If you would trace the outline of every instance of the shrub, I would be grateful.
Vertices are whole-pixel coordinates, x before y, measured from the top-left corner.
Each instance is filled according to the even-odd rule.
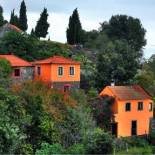
[[[35,154],[38,155],[48,155],[52,154],[50,155],[55,154],[63,154],[64,152],[64,150],[62,146],[60,145],[62,144],[55,143],[57,144],[53,144],[51,145],[47,143],[43,143],[41,146],[41,149],[37,150]]]
[[[85,154],[85,149],[83,144],[75,144],[73,145],[66,150],[65,153],[68,154]]]
[[[87,141],[85,141],[86,148],[86,152],[89,154],[111,154],[113,151],[113,140],[109,133],[105,133],[102,129],[98,128],[97,128],[93,131],[95,132],[89,133],[89,139],[88,137]]]

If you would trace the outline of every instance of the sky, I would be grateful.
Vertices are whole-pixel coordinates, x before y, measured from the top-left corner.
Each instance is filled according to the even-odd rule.
[[[153,54],[155,54],[155,0],[25,0],[27,8],[28,24],[29,25],[28,32],[30,32],[32,28],[34,28],[39,17],[44,7],[48,9],[49,16],[48,21],[50,24],[49,33],[48,37],[50,36],[51,40],[61,42],[66,42],[66,30],[68,25],[68,21],[70,16],[75,8],[78,8],[83,29],[88,30],[98,29],[101,23],[110,19],[112,15],[120,14],[124,14],[138,18],[141,20],[143,26],[147,31],[146,35],[147,43],[144,49],[144,57],[149,58]],[[18,15],[20,6],[21,0],[0,0],[0,4],[4,10],[4,15],[5,19],[9,20],[10,16],[11,10],[15,9],[15,11]]]

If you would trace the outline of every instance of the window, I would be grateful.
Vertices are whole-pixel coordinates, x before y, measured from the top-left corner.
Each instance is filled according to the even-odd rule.
[[[14,72],[14,76],[19,77],[20,75],[20,69],[15,69]]]
[[[61,76],[63,75],[63,67],[59,67],[58,70],[58,75]]]
[[[151,103],[149,103],[149,111],[152,111],[153,109],[153,104]]]
[[[138,102],[138,110],[143,110],[143,102]]]
[[[74,67],[70,67],[70,75],[74,75],[75,74],[75,70]]]
[[[37,70],[37,74],[40,75],[41,75],[41,69],[38,65]]]
[[[131,111],[131,103],[126,103],[125,111],[126,110],[127,111]]]

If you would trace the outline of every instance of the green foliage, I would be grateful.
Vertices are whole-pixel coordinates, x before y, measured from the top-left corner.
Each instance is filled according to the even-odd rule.
[[[10,63],[6,60],[4,59],[0,59],[0,78],[6,78],[10,75],[12,70],[11,67]]]
[[[26,141],[26,135],[24,134],[25,126],[27,126],[29,124],[30,120],[30,118],[26,113],[23,107],[23,101],[18,97],[11,94],[7,91],[4,89],[0,88],[0,143],[0,153],[2,154],[11,153],[15,153],[19,154],[20,152],[20,150],[18,150],[21,146],[22,143],[23,145]]]
[[[114,101],[115,101],[113,97],[109,96],[103,96],[105,97],[100,97],[92,99],[89,100],[89,104],[92,106],[92,110],[93,114],[98,126],[102,128],[106,131],[111,131],[111,124],[114,120],[114,116],[113,114],[112,107],[114,103]]]
[[[10,22],[10,24],[14,25],[18,27],[20,27],[19,20],[18,16],[15,14],[14,9],[13,10],[11,13]]]
[[[51,145],[47,143],[42,143],[41,148],[38,150],[37,150],[35,154],[38,155],[43,155],[58,154],[85,154],[84,146],[81,144],[75,144],[70,147],[65,149],[61,144],[57,143]]]
[[[22,58],[27,60],[32,61],[40,59],[48,58],[54,55],[60,55],[68,58],[71,53],[71,49],[68,45],[55,42],[45,41],[41,41],[32,36],[31,35],[18,33],[14,31],[10,31],[12,32],[7,33],[2,40],[0,46],[2,50],[1,49],[0,53],[5,54],[12,53]]]
[[[83,144],[75,144],[70,147],[66,149],[65,154],[85,154],[85,148]]]
[[[151,144],[155,146],[155,130],[152,130],[149,136],[149,137]]]
[[[153,55],[152,58],[151,57],[148,61],[144,61],[142,65],[142,69],[138,71],[137,75],[135,77],[135,83],[139,84],[140,85],[146,90],[154,97],[155,95],[155,77],[154,70],[153,66],[154,68]]]
[[[101,46],[100,48],[101,48],[99,53],[98,56],[97,65],[96,84],[98,89],[101,90],[107,85],[110,85],[113,80],[115,81],[116,85],[129,84],[133,79],[137,72],[137,70],[140,66],[140,61],[139,56],[138,56],[136,51],[131,48],[126,42],[117,40],[113,42],[109,42],[105,45],[103,44],[104,47],[102,47],[102,45],[101,41],[98,46]]]
[[[138,52],[140,56],[142,55],[141,51],[142,49],[146,44],[145,35],[146,31],[143,27],[140,20],[138,18],[134,18],[130,16],[124,15],[114,15],[116,16],[112,16],[108,23],[102,23],[101,26],[101,31],[106,33],[107,34],[109,38],[111,38],[115,40],[126,40],[129,45],[137,52]]]
[[[72,45],[77,44],[81,44],[83,39],[83,33],[84,33],[82,29],[81,23],[79,18],[79,14],[77,8],[73,11],[72,17],[71,15],[69,19],[69,24],[66,32],[67,36],[67,42]]]
[[[2,6],[0,6],[0,25],[1,27],[4,23],[3,10]]]
[[[28,27],[27,23],[27,19],[26,10],[27,12],[26,8],[25,1],[23,0],[21,3],[20,11],[19,20],[20,27],[19,28],[24,31],[26,31]]]
[[[91,87],[89,91],[88,92],[88,98],[91,99],[92,98],[96,98],[98,95],[98,90],[97,92],[96,88]]]
[[[87,137],[87,133],[94,129],[95,125],[95,123],[92,118],[91,113],[91,111],[88,105],[85,97],[86,97],[83,92],[84,91],[76,91],[78,92],[73,92],[71,96],[77,101],[77,107],[73,109],[74,108],[67,108],[66,114],[64,120],[61,125],[60,127],[63,134],[63,145],[66,147],[72,146],[73,144],[78,143],[82,143]]]
[[[113,140],[111,136],[110,137],[109,133],[105,133],[102,129],[98,128],[97,128],[93,131],[95,132],[89,133],[89,136],[87,140],[85,141],[86,149],[87,154],[111,154],[113,151]]]
[[[147,155],[145,154],[149,155],[152,155],[153,151],[152,153],[152,148],[149,146],[145,146],[147,147],[134,147],[127,150],[129,151],[120,151],[115,154],[118,155],[125,155],[123,154],[129,155],[134,154]]]
[[[56,143],[57,144],[50,145],[47,143],[42,143],[41,148],[40,150],[37,150],[35,154],[38,155],[44,155],[59,154],[63,154],[64,153],[64,149],[63,148],[60,144]]]
[[[48,17],[48,13],[46,8],[44,8],[44,9],[40,16],[40,19],[39,19],[35,28],[35,33],[36,37],[40,38],[41,37],[45,38],[48,33],[49,23],[47,21]]]

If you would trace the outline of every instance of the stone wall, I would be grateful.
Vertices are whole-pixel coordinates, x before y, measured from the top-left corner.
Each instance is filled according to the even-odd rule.
[[[33,80],[34,78],[34,68],[32,67],[20,67],[20,76],[18,77],[12,76],[13,82],[17,82],[29,80]],[[19,68],[18,66],[17,69]],[[16,69],[15,67],[14,69]]]
[[[80,82],[75,82],[69,81],[71,82],[54,82],[52,83],[52,87],[56,89],[64,90],[64,86],[67,84],[68,86],[68,84],[72,86],[70,87],[72,91],[73,90],[81,88],[80,87]]]

